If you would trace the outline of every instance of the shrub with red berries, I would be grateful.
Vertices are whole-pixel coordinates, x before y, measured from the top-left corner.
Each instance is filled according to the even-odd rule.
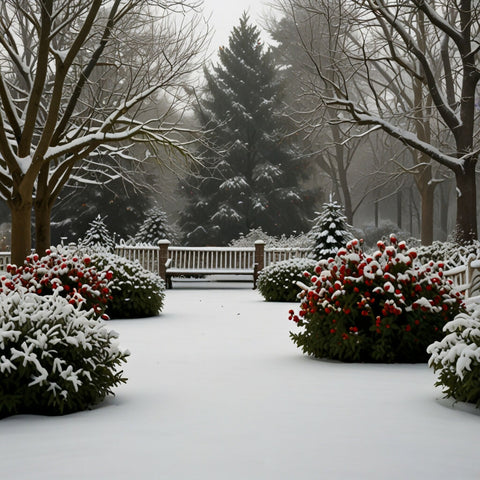
[[[378,242],[378,251],[368,256],[362,249],[361,242],[355,239],[339,250],[336,256],[319,262],[312,273],[306,272],[299,312],[290,311],[290,319],[296,322],[301,329],[299,333],[290,332],[294,343],[307,354],[320,358],[338,359],[344,361],[387,362],[423,362],[428,360],[426,349],[432,342],[442,339],[442,327],[464,309],[462,296],[453,290],[450,282],[443,277],[443,263],[432,261],[425,265],[418,264],[415,260],[417,255],[415,249],[408,249],[405,242],[397,242],[396,236],[390,236],[390,244]]]
[[[94,309],[95,313],[100,316],[104,313],[110,294],[108,284],[113,274],[109,271],[97,271],[89,256],[77,253],[68,249],[56,248],[51,247],[42,258],[37,253],[27,257],[23,266],[8,265],[7,269],[8,279],[6,278],[2,288],[14,290],[18,284],[31,292],[41,296],[51,295],[54,291],[59,290],[59,295],[65,298],[73,305],[78,305],[84,310]]]

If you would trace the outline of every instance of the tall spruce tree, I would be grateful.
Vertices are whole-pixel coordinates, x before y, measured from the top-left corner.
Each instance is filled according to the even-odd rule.
[[[285,119],[281,114],[282,89],[270,50],[265,51],[260,39],[260,32],[256,26],[249,24],[249,17],[243,13],[239,26],[234,28],[229,39],[229,46],[219,49],[219,62],[210,73],[206,68],[206,91],[198,106],[197,115],[207,135],[210,145],[203,153],[203,166],[186,180],[182,186],[188,202],[180,220],[187,244],[225,244],[252,229],[260,227],[270,235],[288,234],[305,229],[310,204],[298,187],[303,165],[295,146],[285,132]]]

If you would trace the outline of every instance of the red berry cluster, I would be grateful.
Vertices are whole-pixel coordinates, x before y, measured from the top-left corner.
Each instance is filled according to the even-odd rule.
[[[67,298],[70,304],[77,305],[86,310],[93,308],[97,314],[107,318],[104,314],[107,301],[111,298],[108,284],[113,274],[109,271],[98,273],[88,256],[79,256],[67,250],[53,249],[45,251],[45,256],[40,257],[37,253],[27,257],[23,266],[8,265],[7,270],[8,276],[2,277],[2,284],[1,291],[5,288],[13,291],[18,284],[30,291],[42,296],[52,294],[54,290],[59,290],[61,296]]]
[[[382,356],[385,350],[395,349],[395,343],[403,345],[428,341],[427,346],[447,321],[462,308],[461,295],[453,292],[451,286],[443,277],[442,264],[431,262],[423,267],[415,262],[417,255],[413,249],[407,249],[405,242],[399,242],[392,234],[389,246],[382,242],[377,243],[378,250],[371,255],[364,253],[359,240],[352,240],[346,247],[339,250],[335,258],[320,261],[313,274],[306,272],[301,301],[298,315],[291,309],[288,318],[304,328],[305,332],[291,336],[305,348],[304,341],[308,340],[321,346],[323,341],[312,337],[312,331],[317,335],[325,335],[330,343],[328,350],[338,353],[337,358],[359,355],[363,359],[371,354],[374,361],[376,343],[380,343],[378,350]],[[358,355],[357,349],[370,350]]]

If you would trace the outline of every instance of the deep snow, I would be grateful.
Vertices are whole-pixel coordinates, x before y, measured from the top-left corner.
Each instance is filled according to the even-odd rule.
[[[248,283],[174,283],[174,290],[168,291],[165,309],[159,317],[133,320],[112,320],[109,325],[120,333],[121,345],[133,352],[125,369],[129,382],[115,391],[117,395],[93,410],[62,417],[16,416],[0,421],[0,476],[4,480],[83,479],[213,480],[374,479],[479,479],[480,413],[472,407],[443,400],[441,391],[434,388],[434,373],[424,365],[380,365],[346,364],[308,359],[290,341],[288,332],[296,326],[286,318],[293,304],[266,303]]]

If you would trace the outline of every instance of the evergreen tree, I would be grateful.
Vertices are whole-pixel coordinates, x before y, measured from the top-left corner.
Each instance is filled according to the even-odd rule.
[[[249,24],[249,17],[245,14],[241,17],[239,26],[234,28],[229,39],[229,46],[219,50],[220,65],[214,66],[212,72],[205,70],[207,84],[205,96],[198,105],[197,116],[206,132],[211,147],[203,152],[203,166],[182,185],[188,202],[180,221],[188,244],[225,244],[252,229],[260,227],[271,236],[305,230],[309,204],[297,187],[303,167],[295,146],[285,133],[285,120],[281,113],[282,88],[278,80],[279,76],[270,51],[264,51],[258,28]]]
[[[109,231],[100,215],[98,215],[91,223],[89,228],[86,232],[83,239],[79,242],[79,246],[83,247],[96,248],[104,248],[113,253],[115,249],[115,241]]]
[[[159,240],[166,239],[174,243],[177,239],[174,229],[170,225],[166,213],[158,207],[152,207],[146,214],[146,218],[134,238],[135,243],[145,243],[153,245],[157,244]]]
[[[308,235],[311,238],[315,245],[312,251],[312,256],[317,259],[325,259],[335,256],[339,248],[344,247],[348,241],[352,240],[352,228],[347,222],[341,206],[336,201],[331,201],[322,205],[322,210],[318,215],[312,228]]]

